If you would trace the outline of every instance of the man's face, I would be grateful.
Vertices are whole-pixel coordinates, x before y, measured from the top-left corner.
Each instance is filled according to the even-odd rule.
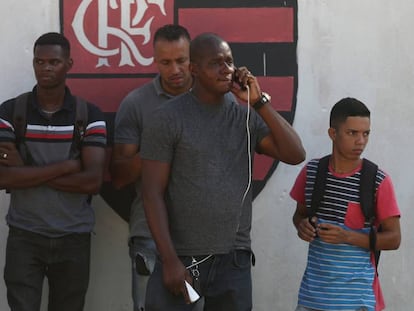
[[[66,74],[71,68],[73,63],[72,60],[63,49],[60,45],[40,45],[35,48],[34,52],[33,65],[34,71],[38,86],[42,88],[54,88],[65,84]]]
[[[181,37],[179,40],[175,41],[159,40],[155,42],[154,49],[154,59],[159,71],[161,78],[161,83],[164,91],[172,95],[177,95],[186,91],[191,87],[192,79],[189,68],[189,48],[190,42],[186,39]]]
[[[232,52],[229,46],[225,41],[220,43],[213,43],[206,48],[201,54],[200,60],[192,64],[192,73],[197,79],[200,85],[206,90],[215,94],[223,94],[231,90],[232,83],[232,79],[235,68],[233,62]]]
[[[334,151],[337,155],[343,159],[350,160],[358,160],[367,145],[370,132],[370,117],[348,117],[345,122],[340,124],[337,129],[333,128],[329,128],[329,134],[333,142]]]

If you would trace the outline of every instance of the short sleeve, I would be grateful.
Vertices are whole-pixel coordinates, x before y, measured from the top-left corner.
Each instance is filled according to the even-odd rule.
[[[115,120],[114,143],[119,144],[135,144],[139,146],[141,142],[142,128],[141,123],[139,119],[139,112],[137,100],[137,96],[130,93],[123,100],[120,105],[116,114]]]
[[[294,184],[290,192],[290,196],[298,203],[301,204],[306,204],[305,195],[306,177],[307,169],[306,171],[306,166],[304,166],[298,175]]]
[[[381,222],[389,217],[400,216],[400,211],[397,202],[393,185],[390,177],[387,174],[380,184],[377,191],[377,218],[379,222]]]
[[[85,146],[91,146],[106,147],[107,140],[107,136],[106,123],[104,119],[104,116],[101,110],[96,106],[92,104],[88,103],[88,124],[85,133],[82,145]]]

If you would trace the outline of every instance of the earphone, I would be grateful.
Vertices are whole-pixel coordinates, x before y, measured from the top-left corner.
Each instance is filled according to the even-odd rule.
[[[248,85],[246,85],[247,93],[248,97],[247,102],[247,106],[246,124],[247,144],[248,164],[248,184],[247,184],[245,192],[244,192],[241,205],[243,206],[244,202],[245,199],[251,187],[252,179],[252,163],[251,144],[251,140],[249,124],[250,120],[250,109],[251,111],[250,102],[250,89]]]
[[[240,226],[240,218],[242,214],[242,210],[244,203],[246,197],[250,190],[252,182],[252,163],[251,144],[250,127],[249,129],[250,115],[251,110],[250,101],[250,89],[249,85],[246,85],[247,93],[248,96],[247,103],[246,127],[247,140],[247,144],[248,166],[248,182],[244,193],[242,198],[238,220],[236,231],[236,236]]]

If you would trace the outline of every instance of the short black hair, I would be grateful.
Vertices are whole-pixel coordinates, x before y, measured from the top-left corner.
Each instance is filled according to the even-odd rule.
[[[48,45],[57,45],[61,46],[63,50],[67,53],[67,56],[71,55],[70,54],[70,49],[71,49],[69,40],[62,34],[55,32],[49,32],[42,35],[36,40],[34,44],[33,50],[34,52],[37,46]]]
[[[345,122],[348,117],[366,117],[370,118],[370,112],[366,105],[360,101],[354,98],[348,97],[342,99],[335,104],[331,110],[330,115],[330,127],[334,128],[338,128],[341,123]]]
[[[174,24],[167,24],[157,29],[154,35],[153,42],[153,46],[158,40],[175,41],[176,41],[183,37],[184,38],[188,40],[190,42],[191,40],[190,35],[187,29],[184,27],[180,25]]]
[[[214,46],[219,45],[223,42],[226,42],[222,38],[215,33],[210,32],[206,32],[199,35],[191,41],[190,48],[190,61],[194,63],[197,63],[200,59],[204,51],[205,51],[210,47]]]

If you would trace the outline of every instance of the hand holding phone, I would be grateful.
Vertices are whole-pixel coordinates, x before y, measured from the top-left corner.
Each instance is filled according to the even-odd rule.
[[[233,82],[237,83],[239,86],[241,90],[247,90],[247,88],[243,82],[241,82],[239,78],[240,78],[238,74],[238,70],[236,67],[235,70],[233,74]]]
[[[255,76],[249,71],[247,67],[243,66],[238,68],[234,67],[234,70],[232,80],[240,86],[233,85],[231,91],[240,101],[247,102],[250,106],[256,103],[263,98],[263,94],[261,91],[260,86]]]

